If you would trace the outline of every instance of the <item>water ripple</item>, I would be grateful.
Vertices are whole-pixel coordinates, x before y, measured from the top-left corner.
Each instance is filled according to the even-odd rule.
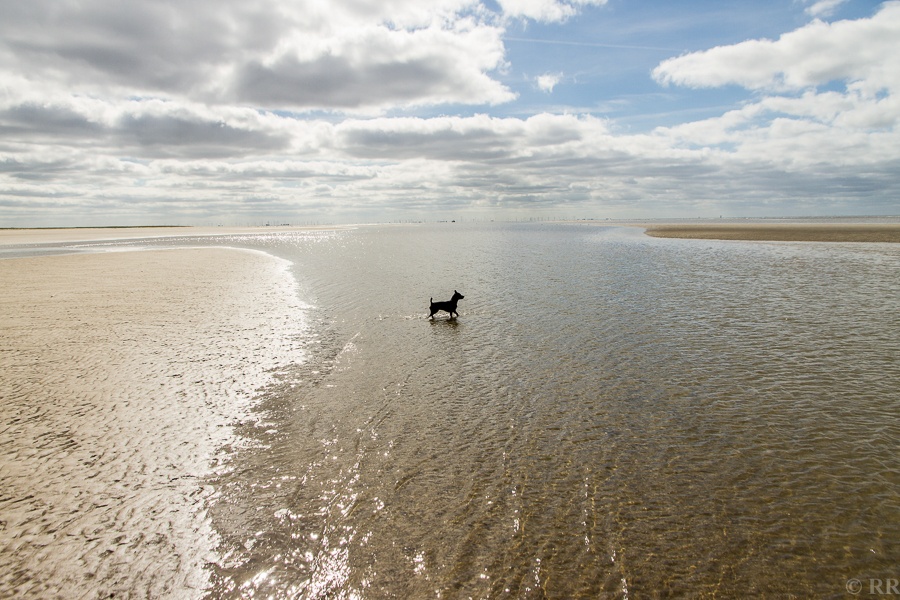
[[[842,595],[847,578],[893,577],[900,554],[899,349],[900,250],[890,245],[758,243],[649,239],[631,230],[556,225],[445,226],[364,228],[309,240],[272,239],[263,246],[293,261],[307,299],[315,303],[322,343],[295,387],[271,390],[268,409],[279,419],[278,433],[236,459],[243,467],[215,483],[223,490],[216,522],[232,558],[220,564],[211,597],[596,597],[712,596],[817,597]],[[456,288],[465,295],[456,320],[427,321],[427,298],[449,296]]]

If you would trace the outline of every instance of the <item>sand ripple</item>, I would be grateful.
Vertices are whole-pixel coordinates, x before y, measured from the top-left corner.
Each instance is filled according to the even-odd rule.
[[[303,307],[298,303],[286,264],[261,253],[223,249],[193,249],[47,257],[0,261],[0,469],[0,597],[197,597],[206,585],[205,563],[212,560],[217,538],[206,517],[207,502],[216,491],[202,480],[223,457],[216,449],[237,442],[230,426],[249,418],[254,391],[273,379],[272,366],[302,360],[298,333],[303,331]]]

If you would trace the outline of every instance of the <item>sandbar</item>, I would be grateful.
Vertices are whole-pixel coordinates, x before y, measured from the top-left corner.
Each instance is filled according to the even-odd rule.
[[[646,234],[654,237],[669,238],[765,241],[851,242],[877,242],[900,243],[900,223],[755,223],[744,223],[655,224],[646,225]]]
[[[93,253],[0,260],[0,483],[0,597],[200,597],[207,581],[206,562],[215,560],[216,536],[206,515],[207,500],[214,492],[204,478],[223,460],[222,447],[236,443],[232,425],[251,419],[254,391],[272,381],[272,363],[299,360],[302,352],[295,338],[302,316],[287,263],[261,252],[216,248]]]

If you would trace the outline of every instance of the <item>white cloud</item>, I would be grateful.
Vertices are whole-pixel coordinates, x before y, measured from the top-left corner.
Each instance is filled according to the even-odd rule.
[[[350,31],[338,37],[319,40],[319,47],[314,50],[301,38],[278,49],[277,54],[249,61],[237,67],[227,95],[237,101],[271,108],[288,107],[307,109],[338,109],[351,110],[448,103],[473,104],[497,104],[513,100],[516,95],[487,74],[504,65],[504,52],[499,29],[479,25],[451,30],[434,28],[396,31],[382,25]]]
[[[592,5],[597,6],[605,5],[608,0],[498,0],[505,15],[515,18],[526,18],[542,22],[556,22],[563,21],[577,14],[581,7]]]
[[[409,107],[474,105],[479,113],[516,97],[501,75],[509,67],[502,36],[512,17],[559,23],[593,2],[550,0],[503,2],[501,16],[476,0],[361,0],[352,2],[199,0],[193,2],[85,0],[77,4],[35,0],[0,5],[0,225],[195,222],[223,218],[240,223],[258,214],[327,219],[379,218],[393,211],[432,218],[443,210],[560,206],[586,209],[678,213],[677,207],[733,202],[742,207],[776,198],[796,203],[839,202],[856,197],[900,198],[899,71],[893,66],[900,32],[900,2],[886,2],[871,18],[831,23],[816,21],[773,40],[751,40],[663,61],[652,74],[658,82],[690,88],[736,85],[752,90],[742,105],[714,117],[631,136],[622,125],[587,115],[519,112],[513,105],[503,118],[489,114],[430,116]],[[534,80],[538,88],[550,93],[563,77],[550,71]]]
[[[86,143],[110,153],[123,152],[139,157],[178,156],[188,158],[200,156],[240,156],[260,152],[284,151],[291,148],[297,151],[303,122],[279,117],[252,109],[153,99],[120,101],[62,94],[41,97],[20,87],[18,95],[0,96],[0,126],[9,134],[6,144],[0,142],[0,149],[14,145],[13,138],[28,139],[28,145],[38,141],[52,147],[77,146]]]
[[[848,0],[817,0],[807,7],[806,13],[814,17],[826,17],[831,16],[840,5],[845,4]]]
[[[309,0],[263,0],[249,4],[235,0],[182,3],[135,0],[126,4],[102,0],[86,0],[80,3],[60,3],[53,0],[38,0],[4,5],[0,10],[0,74],[28,73],[28,77],[86,94],[178,97],[210,103],[239,102],[274,108],[360,110],[449,103],[496,104],[516,97],[490,74],[505,65],[501,31],[480,3],[470,0],[440,0],[426,5],[408,0],[326,3]]]
[[[753,100],[718,117],[657,130],[658,135],[669,138],[672,146],[697,149],[717,148],[731,159],[797,173],[822,169],[863,168],[887,172],[900,162],[900,70],[894,68],[890,57],[896,54],[900,37],[900,2],[888,2],[872,18],[831,23],[815,21],[774,41],[756,40],[686,55],[663,62],[653,73],[657,81],[694,87],[709,87],[737,84],[762,93]],[[843,89],[832,89],[842,83]]]
[[[827,23],[817,20],[776,40],[752,40],[729,46],[722,46],[666,60],[653,70],[653,77],[660,83],[699,87],[717,87],[731,84],[757,90],[800,90],[839,80],[868,81],[873,89],[900,88],[900,69],[895,69],[887,58],[897,53],[900,36],[900,2],[886,2],[873,18]]]
[[[539,114],[526,119],[493,117],[486,115],[477,115],[470,117],[402,118],[387,118],[346,121],[335,127],[336,147],[354,157],[371,159],[382,158],[401,159],[424,158],[438,160],[474,161],[479,160],[507,160],[536,155],[554,147],[559,147],[579,142],[587,132],[605,132],[605,126],[599,120],[568,115]]]
[[[562,79],[562,75],[557,73],[549,73],[536,77],[536,83],[539,89],[550,94],[555,87]]]

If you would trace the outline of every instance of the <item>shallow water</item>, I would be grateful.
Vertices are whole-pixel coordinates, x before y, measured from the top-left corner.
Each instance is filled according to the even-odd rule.
[[[638,230],[570,225],[439,225],[367,227],[349,231],[218,240],[258,247],[293,261],[303,298],[315,307],[312,359],[266,396],[262,408],[273,425],[267,432],[247,431],[259,444],[235,458],[236,468],[213,482],[221,490],[212,518],[228,552],[214,569],[213,597],[602,597],[788,595],[814,597],[842,596],[848,580],[897,579],[900,554],[900,337],[900,247],[877,244],[748,243],[649,239]],[[457,320],[426,320],[428,298],[448,299],[456,288],[464,295]]]
[[[223,542],[211,571],[211,598],[342,598],[511,597],[515,598],[774,597],[844,597],[848,579],[883,582],[900,576],[900,247],[887,244],[756,243],[652,239],[635,229],[553,224],[447,224],[365,227],[350,230],[146,242],[224,245],[261,249],[291,261],[312,334],[303,342],[307,360],[261,397],[258,412],[266,427],[248,426],[238,432],[248,440],[211,480],[210,521]],[[427,319],[428,299],[448,300],[455,288],[463,294],[458,319]]]

